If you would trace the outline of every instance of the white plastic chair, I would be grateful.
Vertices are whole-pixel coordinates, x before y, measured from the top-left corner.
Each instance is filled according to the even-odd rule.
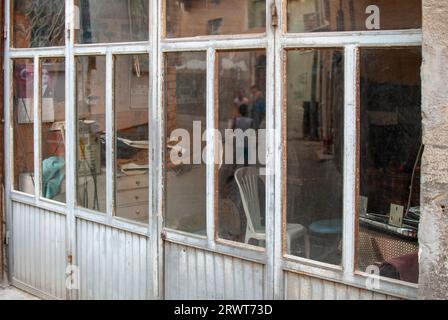
[[[264,176],[260,177],[259,174],[259,168],[247,167],[242,167],[235,172],[235,177],[240,193],[247,221],[246,226],[245,243],[249,243],[250,239],[265,241],[266,238],[265,229],[261,224],[261,216],[259,194],[259,178],[264,182]],[[303,238],[305,249],[305,256],[309,258],[310,247],[308,234],[306,228],[300,224],[287,223],[286,243],[287,247],[287,253],[291,255],[291,241]]]

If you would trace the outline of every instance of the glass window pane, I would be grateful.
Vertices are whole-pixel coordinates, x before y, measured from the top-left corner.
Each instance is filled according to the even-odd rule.
[[[202,134],[206,127],[206,52],[184,52],[182,53],[170,53],[165,56],[165,112],[166,134],[165,164],[166,168],[166,226],[173,229],[202,235],[206,235],[206,166],[201,157],[204,144],[202,140]]]
[[[252,50],[250,51],[227,51],[218,53],[219,99],[218,127],[223,145],[223,162],[219,167],[218,176],[219,236],[223,239],[265,247],[265,159],[263,151],[265,147],[265,127],[266,103],[265,99],[266,81],[266,50]]]
[[[77,125],[77,205],[81,207],[102,212],[106,212],[106,189],[105,128],[105,88],[106,58],[103,56],[81,56],[76,58],[76,101]]]
[[[41,97],[40,104],[41,112],[42,166],[41,170],[42,174],[42,197],[65,203],[66,199],[65,173],[65,62],[64,58],[41,59]]]
[[[288,0],[287,7],[287,27],[288,32],[314,32],[337,31],[352,31],[385,30],[410,29],[422,28],[422,0],[309,0]]]
[[[13,0],[12,20],[13,24],[12,28],[13,46],[17,48],[30,48],[39,47],[64,46],[65,40],[65,0]]]
[[[286,213],[286,246],[288,254],[337,265],[341,264],[342,249],[343,201],[343,155],[344,87],[344,54],[342,49],[321,49],[311,50],[304,49],[287,51],[287,81],[286,85],[287,103],[286,117],[287,121],[287,142]]]
[[[33,59],[16,59],[13,63],[13,118],[14,130],[13,134],[14,172],[14,189],[23,192],[34,195],[35,190],[34,171],[34,138],[33,134],[34,114],[34,101],[33,97],[34,83],[34,66]]]
[[[225,35],[255,33],[263,33],[266,29],[266,0],[170,0],[166,0],[166,37],[171,38],[200,36],[205,35]]]
[[[80,44],[99,43],[129,42],[134,41],[149,41],[148,0],[75,0],[76,34],[76,42]]]
[[[149,61],[149,55],[139,54],[141,55],[121,55],[115,56],[114,83],[114,91],[116,150],[115,154],[116,176],[116,207],[115,212],[116,216],[147,224],[149,211],[148,204],[149,199],[148,180],[148,158],[148,141]]]
[[[360,194],[358,246],[358,268],[363,271],[372,272],[376,270],[380,275],[414,283],[418,283],[418,229],[420,214],[420,171],[422,148],[421,83],[420,77],[421,55],[421,48],[401,48],[397,49],[362,49],[360,54],[361,113],[360,176]]]

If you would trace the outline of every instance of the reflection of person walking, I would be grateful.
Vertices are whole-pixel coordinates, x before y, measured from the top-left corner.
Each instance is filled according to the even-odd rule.
[[[255,129],[258,129],[264,127],[265,125],[264,121],[265,119],[266,106],[265,101],[263,94],[255,84],[251,88],[253,99],[252,104],[253,102],[252,111],[252,116],[254,121]]]
[[[240,89],[237,94],[236,98],[234,100],[234,117],[236,117],[239,115],[240,107],[240,106],[244,104],[247,105],[249,104],[249,100],[248,99],[245,95],[244,89]]]
[[[319,139],[319,125],[318,102],[304,101],[303,104],[304,111],[303,118],[303,137],[310,140],[315,141]]]
[[[245,133],[246,131],[250,129],[254,129],[254,121],[252,118],[248,117],[248,107],[246,104],[242,104],[239,111],[240,115],[240,116],[235,118],[234,123],[234,130],[240,129],[241,130]],[[249,152],[248,151],[249,149],[248,142],[247,138],[245,138],[244,143],[244,150],[243,154],[244,158],[244,164],[247,165],[249,156]]]
[[[248,117],[248,107],[246,104],[242,104],[239,109],[240,116],[239,116],[235,118],[234,129],[240,129],[244,132],[249,129],[253,129],[254,127],[254,121],[252,118]]]

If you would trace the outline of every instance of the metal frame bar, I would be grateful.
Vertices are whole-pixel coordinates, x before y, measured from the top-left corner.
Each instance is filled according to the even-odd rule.
[[[217,102],[215,100],[215,94],[217,94],[216,86],[217,72],[217,54],[213,48],[209,48],[207,51],[206,92],[206,128],[207,132],[206,177],[206,228],[208,245],[212,250],[215,245],[215,240],[218,230],[216,227],[216,210],[217,202],[215,198],[216,179],[215,151],[217,147],[215,133],[214,131],[219,114],[217,111]]]
[[[115,212],[115,185],[116,171],[114,166],[115,162],[114,155],[115,157],[115,147],[114,143],[115,139],[115,127],[114,104],[114,57],[111,51],[107,49],[106,56],[106,77],[105,81],[106,93],[105,109],[106,131],[106,219],[109,225],[111,223]]]
[[[355,267],[355,238],[356,194],[357,154],[357,133],[356,113],[357,108],[356,95],[358,91],[357,84],[357,48],[353,45],[345,46],[344,59],[344,79],[345,83],[344,88],[344,146],[343,181],[343,231],[342,264],[346,278],[350,278]]]
[[[161,11],[160,5],[160,1],[150,1],[150,22],[149,26],[150,30],[150,45],[151,49],[150,56],[150,81],[149,85],[151,98],[148,113],[148,123],[151,128],[147,131],[150,135],[149,142],[149,163],[152,164],[152,169],[149,175],[149,198],[149,225],[150,243],[148,255],[152,287],[150,294],[151,299],[162,299],[164,294],[163,287],[163,256],[163,243],[161,239],[161,234],[163,218],[159,209],[158,197],[160,193],[158,187],[161,184],[159,178],[159,172],[161,149],[157,123],[160,122],[159,105],[162,91],[161,80],[162,68],[159,62],[161,58],[161,54],[158,49],[160,44],[159,15]]]
[[[274,90],[275,94],[275,101],[274,128],[278,128],[274,132],[274,170],[275,174],[274,179],[275,196],[274,203],[274,207],[282,213],[274,215],[274,237],[273,266],[274,290],[273,294],[275,299],[282,299],[284,296],[284,282],[283,259],[284,242],[283,235],[284,226],[283,209],[286,199],[282,181],[283,169],[283,162],[284,152],[283,143],[284,117],[286,116],[283,111],[283,92],[284,86],[283,81],[285,73],[284,66],[285,66],[281,43],[278,39],[282,38],[281,29],[286,20],[284,15],[285,11],[283,7],[286,1],[276,0],[275,4],[277,8],[281,8],[280,11],[278,25],[275,36],[275,72],[274,77],[276,81]]]
[[[34,72],[33,95],[33,115],[34,117],[33,122],[34,140],[33,138],[34,145],[33,149],[34,159],[34,196],[37,201],[41,196],[41,155],[41,142],[40,144],[41,136],[41,125],[40,108],[41,102],[40,77],[41,79],[40,70],[40,61],[39,56],[35,55],[34,58]]]
[[[405,45],[410,46],[414,46],[421,45],[422,41],[421,31],[403,32],[385,32],[381,33],[375,32],[374,34],[364,33],[352,35],[342,34],[338,36],[334,35],[331,36],[322,34],[316,35],[309,35],[301,37],[283,36],[280,42],[284,48],[316,47],[317,46],[322,48],[329,47],[338,47],[350,45],[356,45],[360,47],[384,47]]]
[[[9,152],[5,152],[4,156],[5,176],[5,198],[6,220],[6,232],[11,234],[13,225],[12,218],[13,218],[11,193],[13,181],[12,177],[13,150],[13,145],[12,140],[13,136],[12,125],[12,64],[10,53],[11,25],[10,21],[11,13],[11,1],[5,1],[5,15],[4,13],[5,20],[4,31],[6,35],[5,43],[4,62],[4,116],[5,120],[4,129],[4,151],[9,150]],[[11,281],[13,277],[12,274],[12,270],[14,270],[14,260],[12,256],[14,245],[13,237],[10,235],[9,244],[5,249],[7,256],[7,264],[8,280]]]
[[[75,107],[76,97],[75,78],[76,70],[73,52],[75,35],[74,26],[74,0],[70,0],[66,2],[66,27],[65,38],[66,44],[65,61],[66,65],[65,69],[66,75],[65,82],[66,93],[65,97],[66,147],[66,186],[76,186],[76,158],[77,152],[76,116],[76,111]],[[66,192],[66,204],[67,208],[66,227],[67,263],[77,265],[77,258],[76,224],[75,209],[76,199],[75,192]],[[78,291],[74,290],[67,290],[67,299],[78,299]]]
[[[276,80],[275,76],[276,72],[275,64],[276,60],[276,52],[275,48],[276,42],[276,33],[278,28],[273,29],[272,24],[271,7],[276,4],[275,0],[266,0],[266,29],[267,35],[266,56],[267,60],[266,73],[266,134],[265,148],[266,152],[265,157],[266,188],[265,193],[265,207],[266,249],[266,254],[265,299],[270,300],[276,298],[276,292],[275,288],[279,282],[282,283],[281,278],[277,276],[275,267],[276,251],[278,247],[276,228],[276,207],[275,198],[276,194],[275,181],[275,136],[276,129],[275,121],[276,117],[275,88]]]

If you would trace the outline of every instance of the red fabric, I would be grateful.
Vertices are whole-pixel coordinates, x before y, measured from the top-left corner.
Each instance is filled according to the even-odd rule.
[[[397,270],[400,275],[400,279],[407,282],[418,283],[419,268],[418,259],[418,253],[410,254],[390,259],[387,263],[393,266]]]

